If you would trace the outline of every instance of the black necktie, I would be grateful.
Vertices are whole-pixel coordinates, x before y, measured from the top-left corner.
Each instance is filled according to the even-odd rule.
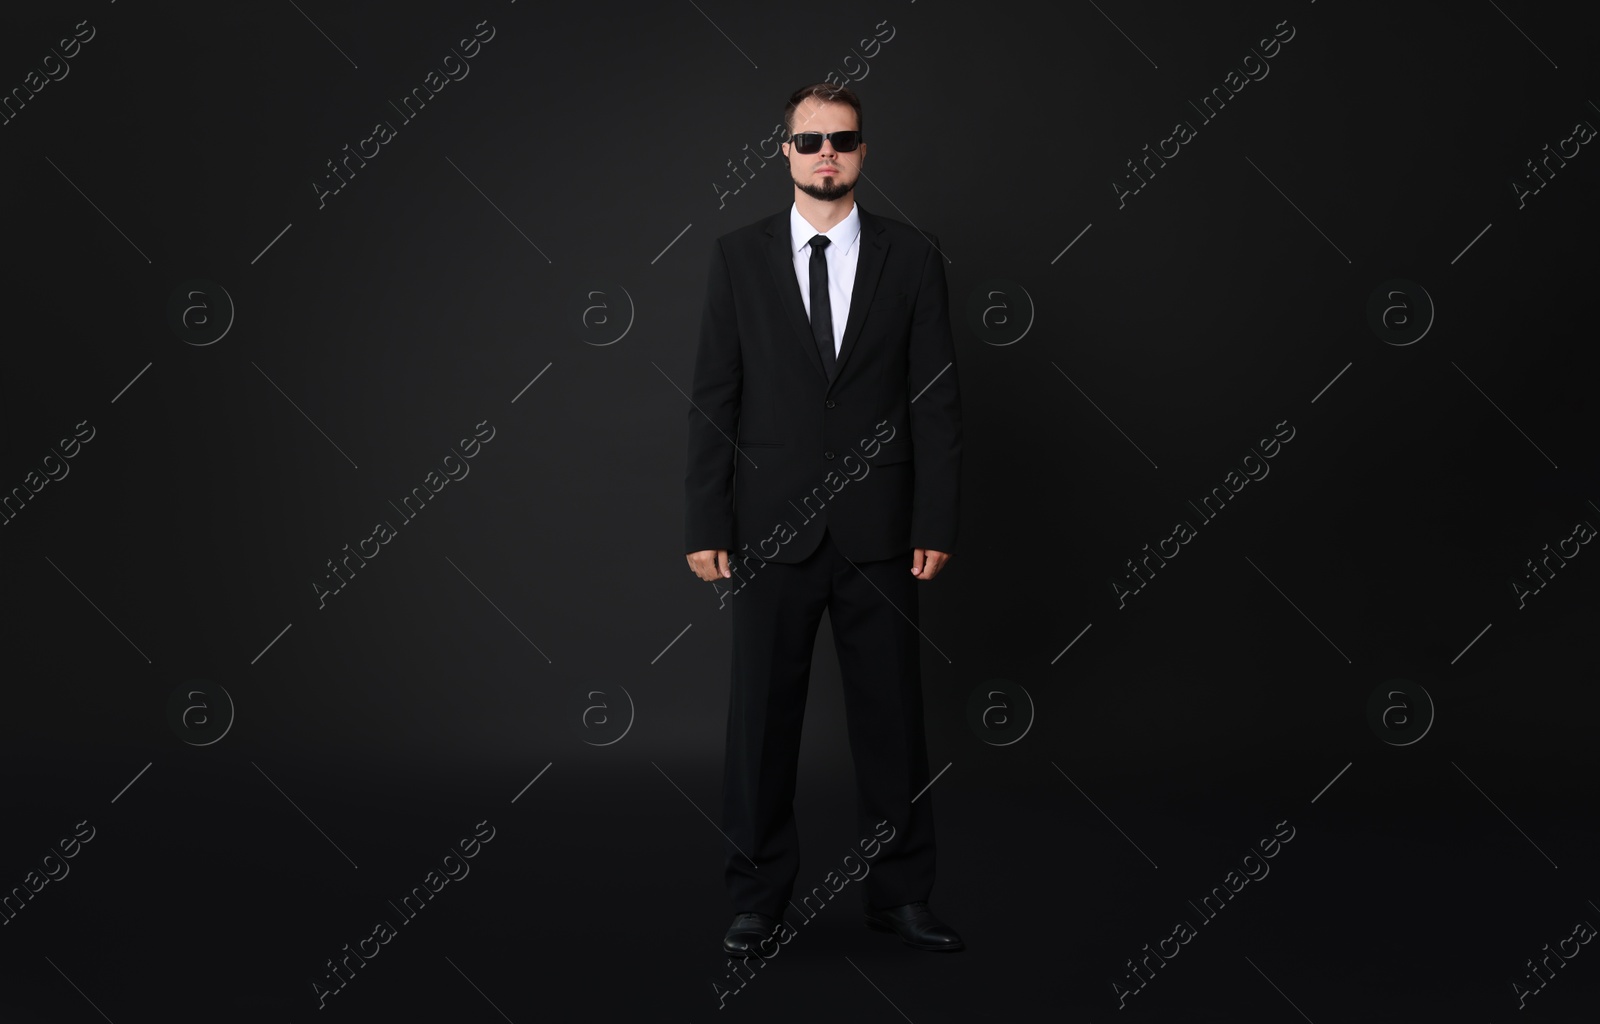
[[[810,260],[810,319],[813,333],[818,345],[824,368],[830,381],[834,372],[836,360],[828,282],[826,257],[824,251],[830,240],[824,234],[817,234],[808,242],[812,248]]]

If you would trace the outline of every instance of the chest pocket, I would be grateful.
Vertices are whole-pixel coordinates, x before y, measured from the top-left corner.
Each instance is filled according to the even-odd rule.
[[[878,294],[868,307],[866,327],[894,331],[905,327],[909,324],[910,314],[909,297],[904,293]]]

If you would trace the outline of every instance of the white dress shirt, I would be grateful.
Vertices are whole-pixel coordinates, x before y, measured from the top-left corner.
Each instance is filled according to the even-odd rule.
[[[860,220],[857,206],[852,202],[850,213],[827,232],[819,232],[799,213],[797,204],[792,204],[790,220],[793,261],[800,293],[809,320],[810,314],[810,280],[811,238],[820,233],[829,237],[829,245],[823,250],[827,265],[829,300],[832,315],[835,356],[840,352],[852,294],[859,250]]]

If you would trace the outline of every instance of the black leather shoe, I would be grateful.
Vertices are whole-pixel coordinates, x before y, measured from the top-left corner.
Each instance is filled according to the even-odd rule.
[[[778,918],[755,912],[737,913],[723,941],[723,950],[728,956],[741,957],[760,956],[757,945],[772,934],[779,924]]]
[[[938,919],[930,910],[925,900],[897,907],[866,911],[865,917],[867,925],[878,930],[896,932],[905,944],[919,950],[952,952],[964,949],[964,943],[956,931]]]

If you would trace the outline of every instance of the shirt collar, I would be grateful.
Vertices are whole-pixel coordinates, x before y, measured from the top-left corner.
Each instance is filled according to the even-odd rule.
[[[858,239],[861,226],[858,204],[853,201],[850,212],[845,218],[824,234],[830,239],[830,248],[848,251]],[[797,203],[791,205],[790,220],[792,251],[797,254],[809,248],[810,239],[819,232],[800,214]]]

